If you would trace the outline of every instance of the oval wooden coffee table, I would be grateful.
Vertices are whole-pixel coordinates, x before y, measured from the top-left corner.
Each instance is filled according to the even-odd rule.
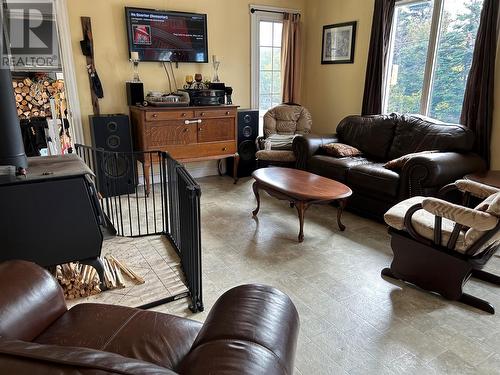
[[[287,200],[297,208],[300,226],[298,238],[299,242],[303,242],[304,236],[303,230],[305,210],[312,204],[325,204],[334,201],[339,201],[339,206],[337,214],[337,222],[341,231],[345,231],[345,227],[341,221],[341,216],[346,204],[347,198],[352,195],[351,189],[347,186],[339,182],[304,171],[295,169],[276,167],[257,169],[252,175],[255,180],[253,185],[253,189],[257,202],[257,207],[253,212],[253,216],[256,217],[260,208],[260,201],[259,190],[264,190],[270,195],[280,200]]]

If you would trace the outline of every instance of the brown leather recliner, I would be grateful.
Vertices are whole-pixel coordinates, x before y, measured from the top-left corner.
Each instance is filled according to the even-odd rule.
[[[394,113],[390,115],[356,116],[348,116],[339,123],[336,135],[328,136],[306,135],[294,139],[293,148],[297,161],[297,167],[347,184],[354,192],[347,207],[357,212],[382,220],[383,214],[396,203],[412,196],[431,196],[436,194],[440,188],[468,174],[485,168],[484,160],[471,152],[474,142],[474,135],[469,129],[457,124],[449,124],[419,115],[404,115]],[[355,147],[362,152],[361,156],[338,158],[324,154],[320,147],[331,142],[344,143]],[[396,158],[421,151],[440,151],[432,153],[413,155],[400,170],[391,170],[384,167],[385,163]]]
[[[289,297],[274,288],[261,285],[243,285],[230,290],[220,297],[209,314],[204,324],[187,319],[160,313],[119,306],[86,303],[67,309],[61,288],[49,273],[35,264],[23,261],[9,261],[0,264],[0,374],[243,374],[292,374],[299,323],[298,313]]]

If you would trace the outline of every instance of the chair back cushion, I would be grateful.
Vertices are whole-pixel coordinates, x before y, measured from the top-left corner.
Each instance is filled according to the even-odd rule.
[[[296,105],[281,104],[269,110],[264,116],[264,134],[266,138],[273,134],[287,135],[302,134],[310,134],[312,123],[312,118],[310,112],[304,107]]]
[[[337,135],[340,142],[350,145],[360,150],[367,156],[380,160],[387,160],[387,154],[393,140],[395,125],[395,118],[391,115],[375,115],[371,116],[349,116],[343,119],[337,127]]]
[[[444,152],[448,151],[465,152],[471,151],[474,143],[474,136],[472,131],[461,125],[444,123],[431,118],[419,115],[407,115],[393,114],[396,124],[394,138],[388,154],[388,159],[396,159],[406,154],[424,151],[437,150]]]
[[[2,285],[2,293],[0,293],[0,337],[30,341],[39,335],[64,314],[67,310],[63,292],[55,278],[46,270],[33,263],[20,260],[12,260],[0,263],[0,285]]]

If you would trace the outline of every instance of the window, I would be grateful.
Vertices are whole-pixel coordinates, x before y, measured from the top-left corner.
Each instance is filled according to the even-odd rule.
[[[384,98],[384,112],[419,113],[447,122],[459,123],[466,83],[472,60],[475,41],[479,25],[483,0],[416,0],[414,1],[400,1],[396,5],[392,31],[392,37],[386,75],[386,88]]]
[[[252,107],[259,109],[261,118],[271,108],[281,103],[282,99],[281,62],[281,44],[283,21],[283,14],[278,10],[272,9],[273,12],[257,11],[252,14]]]

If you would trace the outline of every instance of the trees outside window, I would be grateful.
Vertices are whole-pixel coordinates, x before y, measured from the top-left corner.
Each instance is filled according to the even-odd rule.
[[[467,78],[471,66],[475,41],[480,20],[483,0],[420,0],[416,1],[403,1],[396,5],[392,34],[391,49],[387,66],[384,105],[384,112],[419,113],[433,117],[446,122],[458,123],[460,117]]]

